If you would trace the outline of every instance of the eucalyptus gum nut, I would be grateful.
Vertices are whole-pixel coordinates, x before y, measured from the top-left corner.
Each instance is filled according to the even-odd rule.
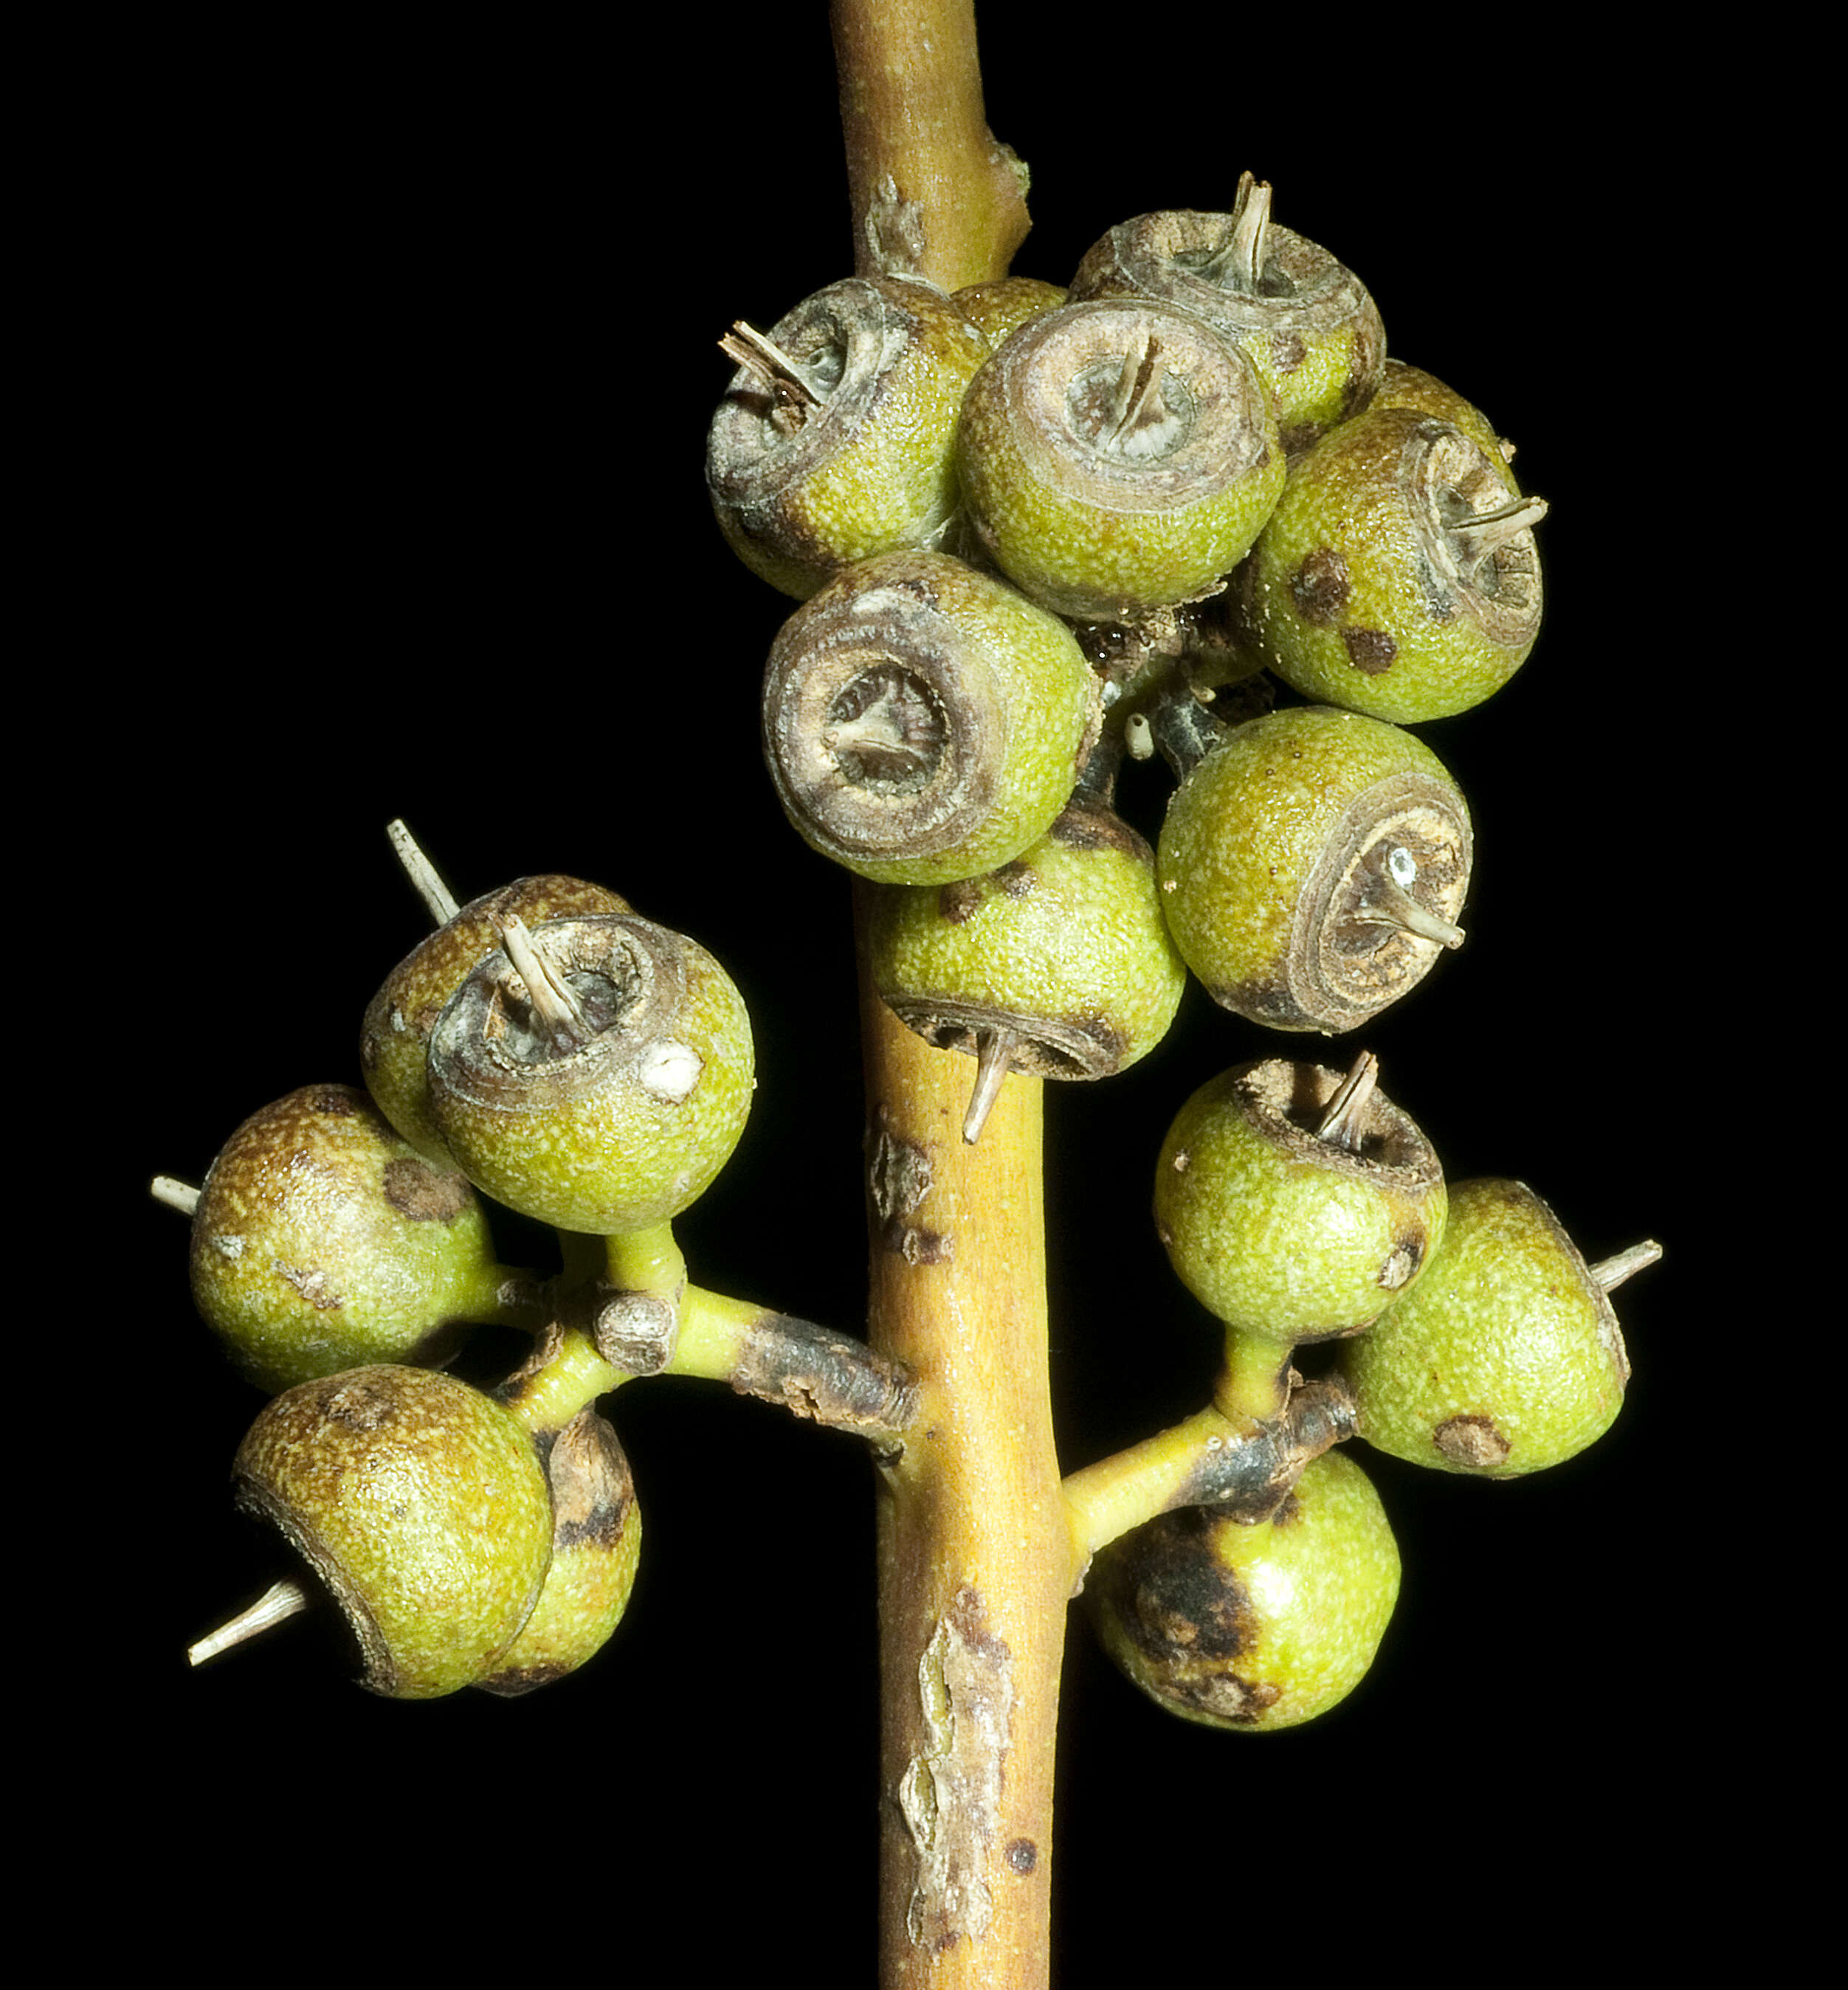
[[[1374,1658],[1397,1600],[1401,1568],[1397,1547],[1380,1499],[1360,1466],[1340,1452],[1327,1452],[1306,1465],[1295,1488],[1270,1519],[1247,1525],[1212,1507],[1182,1508],[1160,1516],[1100,1550],[1085,1581],[1084,1601],[1107,1652],[1131,1682],[1167,1710],[1201,1725],[1250,1732],[1293,1727],[1330,1710],[1361,1682]]]
[[[953,436],[964,387],[990,351],[987,339],[943,292],[918,280],[854,277],[826,287],[776,324],[767,336],[813,385],[819,402],[797,416],[773,419],[774,400],[749,367],[735,373],[709,429],[706,476],[715,514],[729,543],[748,567],[778,589],[802,600],[848,565],[890,549],[938,544],[952,522],[958,504]]]
[[[467,976],[499,946],[499,922],[511,914],[531,924],[552,918],[629,912],[627,901],[600,886],[557,874],[528,876],[472,900],[410,952],[394,969],[368,1007],[361,1030],[360,1058],[362,1075],[375,1103],[403,1137],[426,1156],[450,1169],[454,1166],[437,1127],[430,1101],[426,1058],[430,1036],[443,1007]]]
[[[1240,1065],[1208,1082],[1186,1101],[1169,1128],[1157,1165],[1153,1207],[1158,1235],[1180,1281],[1220,1321],[1253,1340],[1286,1347],[1363,1332],[1416,1282],[1444,1234],[1447,1196],[1439,1161],[1415,1122],[1375,1089],[1367,1098],[1354,1147],[1316,1131],[1344,1080],[1339,1071],[1274,1058]]]
[[[207,1173],[192,1219],[189,1266],[194,1302],[240,1373],[267,1392],[378,1360],[435,1366],[454,1353],[467,1323],[495,1316],[503,1278],[480,1204],[467,1182],[449,1166],[434,1166],[398,1136],[363,1092],[342,1085],[304,1087],[252,1116],[231,1136]]]
[[[1524,1183],[1478,1178],[1453,1187],[1446,1234],[1418,1286],[1399,1298],[1364,1340],[1342,1350],[1363,1436],[1378,1448],[1414,1463],[1480,1477],[1510,1478],[1557,1464],[1585,1449],[1612,1425],[1621,1406],[1629,1366],[1611,1302],[1547,1205]]]
[[[1270,1027],[1338,1032],[1356,1027],[1408,991],[1434,964],[1443,946],[1382,916],[1395,884],[1442,922],[1456,921],[1466,894],[1473,843],[1466,804],[1438,758],[1412,734],[1376,720],[1321,706],[1274,711],[1235,727],[1198,762],[1171,797],[1157,850],[1162,907],[1183,958],[1220,1004]]]
[[[777,636],[767,663],[762,712],[765,754],[780,802],[792,824],[812,848],[860,874],[882,882],[938,884],[977,875],[1008,862],[1045,834],[1069,796],[1099,733],[1101,687],[1069,629],[1010,586],[945,554],[914,551],[885,555],[851,569],[797,610]]]
[[[1178,210],[1146,214],[1114,227],[1087,253],[1072,280],[1072,297],[1140,297],[1179,305],[1208,320],[1248,354],[1274,399],[1282,448],[1292,457],[1368,405],[1384,361],[1385,336],[1376,305],[1359,279],[1314,243],[1267,221],[1263,231],[1263,273],[1255,289],[1238,280],[1236,263],[1217,260],[1231,241],[1237,215]]]
[[[1293,465],[1282,497],[1238,578],[1240,613],[1253,647],[1275,674],[1303,695],[1402,724],[1450,715],[1478,704],[1504,684],[1529,655],[1539,630],[1543,590],[1531,523],[1545,509],[1537,499],[1526,501],[1533,518],[1510,529],[1491,518],[1511,509],[1506,460],[1480,448],[1459,428],[1408,406],[1373,409],[1330,435]],[[1484,532],[1499,536],[1490,551],[1476,550]]]
[[[1370,409],[1409,409],[1428,417],[1444,421],[1460,430],[1499,471],[1510,497],[1519,497],[1520,487],[1511,467],[1512,447],[1501,438],[1482,412],[1460,394],[1428,372],[1395,358],[1388,358]]]
[[[983,334],[992,351],[1021,324],[1048,310],[1058,308],[1068,300],[1066,290],[1038,279],[1011,275],[973,284],[953,294],[952,301]]]
[[[640,1548],[641,1523],[628,1462],[611,1425],[593,1410],[586,1408],[552,1440],[545,1462],[553,1513],[552,1557],[542,1592],[525,1625],[492,1672],[473,1683],[502,1696],[515,1696],[568,1676],[602,1650],[622,1618],[633,1588]]]
[[[595,1236],[625,1234],[672,1217],[702,1194],[732,1153],[748,1116],[754,1078],[749,1020],[735,987],[712,956],[691,939],[630,914],[548,922],[532,930],[532,941],[583,1003],[587,1021],[580,1039],[562,1042],[535,1016],[527,989],[503,952],[492,953],[460,987],[443,1010],[430,1041],[430,1091],[440,1131],[469,1179],[496,1200],[562,1230]]]
[[[277,1527],[341,1608],[360,1646],[365,1686],[389,1697],[423,1700],[450,1693],[489,1673],[517,1636],[538,1598],[552,1557],[552,1498],[529,1433],[504,1409],[460,1380],[420,1369],[376,1364],[298,1385],[271,1400],[245,1438],[233,1465],[237,1503]]]
[[[1154,888],[1153,854],[1143,838],[1106,808],[1075,801],[1063,810],[1045,837],[996,872],[939,886],[877,888],[869,896],[868,955],[875,990],[907,1025],[937,1045],[980,1054],[980,1034],[1004,1027],[1019,1032],[1010,1067],[1041,1077],[1085,1080],[1124,1069],[1155,1047],[1171,1024],[1185,985],[1185,969],[1165,928]]]
[[[1121,622],[1212,593],[1250,548],[1283,486],[1283,460],[1269,398],[1248,359],[1210,326],[1187,312],[1139,300],[1107,300],[1070,305],[1029,318],[1007,339],[970,384],[958,425],[957,457],[970,528],[987,557],[1034,599],[1068,617]]]

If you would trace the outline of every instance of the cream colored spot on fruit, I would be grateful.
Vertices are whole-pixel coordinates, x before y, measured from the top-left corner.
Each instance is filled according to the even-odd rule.
[[[638,1082],[644,1089],[660,1099],[677,1104],[684,1102],[696,1085],[703,1071],[703,1061],[691,1045],[675,1040],[661,1040],[645,1048],[638,1061]]]
[[[221,1256],[233,1262],[239,1261],[245,1252],[245,1242],[241,1235],[221,1233],[212,1234],[210,1238],[211,1247]]]

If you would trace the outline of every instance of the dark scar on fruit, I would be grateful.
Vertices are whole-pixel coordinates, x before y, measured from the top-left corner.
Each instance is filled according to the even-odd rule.
[[[1379,674],[1388,668],[1398,654],[1396,640],[1386,632],[1366,628],[1350,628],[1342,631],[1343,640],[1347,650],[1350,663],[1356,668],[1369,675]]]

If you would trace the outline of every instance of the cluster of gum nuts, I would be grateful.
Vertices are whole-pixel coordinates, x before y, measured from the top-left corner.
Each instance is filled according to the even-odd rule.
[[[1473,854],[1469,812],[1448,770],[1408,727],[1473,708],[1511,677],[1537,640],[1542,590],[1533,529],[1547,507],[1518,488],[1508,447],[1474,406],[1428,375],[1387,357],[1381,317],[1364,287],[1327,251],[1271,221],[1271,188],[1245,174],[1230,213],[1155,212],[1115,227],[1086,253],[1068,288],[1012,277],[948,294],[899,272],[831,284],[764,332],[741,321],[720,343],[739,368],[708,432],[708,485],[721,529],[746,565],[800,603],[773,644],[763,698],[763,746],[784,811],[805,841],[859,875],[869,969],[880,996],[913,1031],[977,1059],[963,1136],[975,1140],[1006,1072],[1092,1079],[1133,1065],[1169,1028],[1190,970],[1222,1007],[1273,1029],[1337,1034],[1363,1026],[1457,946]],[[1344,1072],[1273,1059],[1226,1071],[1181,1109],[1157,1166],[1156,1223],[1177,1272],[1225,1330],[1217,1408],[1248,1429],[1284,1413],[1300,1345],[1334,1340],[1361,1435],[1401,1458],[1480,1477],[1522,1475],[1574,1455],[1615,1418],[1629,1369],[1607,1291],[1657,1251],[1652,1244],[1589,1268],[1542,1200],[1519,1182],[1446,1183],[1424,1136],[1381,1094],[1364,1053]],[[1085,1591],[1106,1646],[1133,1681],[1188,1718],[1240,1728],[1288,1726],[1333,1705],[1367,1669],[1398,1592],[1398,1560],[1379,1502],[1357,1465],[1328,1452],[1267,1514],[1184,1506],[1100,1551]],[[1162,754],[1177,779],[1154,850],[1115,812],[1121,763]]]
[[[747,565],[801,603],[773,644],[764,684],[763,745],[780,801],[805,840],[861,877],[875,984],[912,1029],[976,1059],[963,1137],[973,1141],[1007,1072],[1092,1079],[1134,1064],[1170,1027],[1190,968],[1224,1007],[1277,1029],[1337,1034],[1364,1024],[1459,943],[1472,840],[1463,797],[1408,725],[1467,708],[1504,683],[1532,647],[1541,609],[1534,522],[1492,429],[1454,392],[1385,357],[1378,313],[1350,272],[1269,219],[1269,189],[1245,178],[1232,213],[1150,215],[1113,231],[1085,258],[1069,291],[1015,278],[951,296],[897,273],[832,284],[763,334],[740,323],[722,343],[739,368],[711,426],[708,480],[721,528]],[[693,1285],[670,1228],[725,1164],[752,1092],[751,1034],[736,989],[705,950],[580,880],[531,878],[459,908],[404,836],[400,849],[440,923],[381,988],[362,1030],[365,1088],[309,1086],[246,1121],[196,1190],[158,1185],[192,1215],[194,1299],[242,1371],[273,1396],[236,1455],[237,1498],[283,1533],[304,1569],[193,1649],[205,1658],[326,1592],[352,1628],[365,1684],[396,1696],[525,1689],[579,1668],[614,1630],[632,1586],[640,1530],[628,1466],[596,1399],[643,1374],[697,1374],[813,1404],[825,1368],[845,1425],[873,1438],[902,1428],[908,1380],[849,1338]],[[1588,1268],[1542,1202],[1517,1182],[1445,1183],[1435,1155],[1361,1055],[1345,1073],[1273,1058],[1224,1073],[1182,1107],[1156,1165],[1155,1221],[1178,1275],[1225,1329],[1216,1414],[1255,1431],[1288,1413],[1297,1346],[1337,1340],[1352,1429],[1396,1455],[1479,1477],[1520,1475],[1573,1455],[1610,1424],[1628,1371],[1607,1290],[1655,1248]],[[1396,1597],[1399,1561],[1377,1496],[1350,1459],[1324,1450],[1265,1510],[1182,1506],[1101,1548],[1085,1592],[1107,1649],[1143,1689],[1187,1717],[1242,1730],[1292,1725],[1333,1705],[1367,1669]],[[491,1394],[442,1374],[467,1323],[529,1328],[533,1357]],[[497,1262],[481,1195],[555,1227],[564,1268],[546,1279]],[[1161,753],[1180,778],[1154,851],[1114,810],[1120,763]]]

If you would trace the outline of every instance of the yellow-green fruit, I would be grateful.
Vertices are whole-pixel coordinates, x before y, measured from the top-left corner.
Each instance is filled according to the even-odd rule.
[[[540,1593],[552,1557],[552,1497],[528,1432],[510,1414],[477,1391],[441,1374],[395,1366],[370,1366],[299,1385],[272,1400],[246,1436],[233,1466],[238,1503],[277,1526],[341,1609],[359,1645],[366,1686],[387,1696],[420,1700],[447,1694],[489,1673],[518,1634]]]
[[[1069,629],[1012,587],[946,555],[919,552],[889,554],[853,568],[795,611],[775,640],[766,668],[762,714],[765,754],[785,813],[810,846],[858,874],[884,882],[939,885],[977,875],[1010,861],[1045,833],[1069,796],[1098,735],[1101,687]]]
[[[1253,646],[1276,675],[1305,696],[1399,723],[1415,723],[1453,714],[1478,704],[1504,684],[1529,655],[1539,631],[1543,593],[1533,528],[1546,508],[1539,500],[1510,498],[1506,463],[1453,425],[1408,406],[1374,408],[1334,430],[1293,465],[1283,493],[1238,577],[1240,612]]]
[[[990,350],[987,339],[943,293],[918,280],[853,277],[818,291],[773,327],[767,337],[803,385],[800,393],[776,388],[772,375],[747,365],[737,372],[709,429],[706,477],[716,517],[729,543],[751,569],[781,591],[803,599],[847,565],[896,548],[939,545],[956,512],[953,433],[964,388]]]
[[[1510,497],[1520,494],[1511,467],[1512,447],[1503,441],[1482,412],[1455,390],[1425,372],[1395,358],[1388,358],[1370,409],[1409,409],[1459,428],[1500,470],[1503,481]]]
[[[1139,216],[1112,229],[1088,252],[1072,281],[1073,298],[1130,295],[1161,300],[1195,312],[1242,347],[1255,366],[1275,403],[1282,448],[1293,458],[1368,404],[1384,360],[1385,340],[1378,311],[1360,280],[1320,246],[1269,221],[1271,188],[1245,174],[1231,214],[1169,210]]]
[[[369,1004],[362,1024],[360,1051],[362,1075],[376,1104],[404,1139],[429,1158],[454,1167],[434,1122],[430,1102],[426,1060],[430,1035],[444,1006],[467,975],[500,946],[499,922],[515,915],[529,925],[543,919],[630,911],[627,901],[603,887],[567,876],[549,874],[527,877],[473,900],[400,961]]]
[[[1398,1598],[1400,1556],[1380,1501],[1363,1471],[1345,1456],[1332,1452],[1312,1461],[1273,1518],[1248,1526],[1212,1508],[1184,1508],[1160,1516],[1101,1550],[1086,1579],[1083,1597],[1107,1652],[1130,1679],[1167,1710],[1203,1725],[1250,1732],[1293,1727],[1327,1711],[1354,1689],[1372,1663]]]
[[[1462,935],[1454,928],[1467,891],[1473,844],[1464,798],[1436,756],[1411,733],[1375,720],[1323,706],[1280,710],[1236,726],[1198,762],[1171,798],[1157,851],[1162,907],[1183,957],[1220,1004],[1271,1027],[1337,1032],[1356,1027],[1411,988]]]
[[[1325,1137],[1318,1132],[1344,1084],[1342,1074],[1317,1065],[1269,1058],[1233,1067],[1198,1089],[1179,1110],[1164,1139],[1156,1170],[1154,1212],[1158,1233],[1180,1280],[1222,1322],[1248,1336],[1287,1346],[1361,1333],[1417,1279],[1444,1233],[1447,1197],[1439,1161],[1415,1122],[1374,1088],[1354,1119]]]
[[[398,1136],[362,1091],[333,1084],[304,1087],[255,1113],[233,1134],[207,1174],[193,1217],[189,1262],[194,1302],[241,1373],[266,1392],[377,1360],[436,1364],[454,1353],[465,1323],[499,1318],[506,1272],[497,1263],[481,1207],[466,1180],[450,1167],[434,1166]]]
[[[598,1236],[627,1234],[672,1217],[702,1194],[733,1151],[748,1115],[753,1082],[753,1051],[748,1017],[736,987],[713,957],[691,939],[630,914],[549,922],[532,929],[531,939],[552,976],[572,993],[579,1013],[569,1023],[550,1021],[504,953],[495,952],[465,981],[443,1012],[430,1041],[430,1093],[440,1134],[470,1180],[494,1200],[563,1230]]]
[[[1063,616],[1119,623],[1211,593],[1250,548],[1283,487],[1283,460],[1269,398],[1247,358],[1211,327],[1187,311],[1144,301],[1112,299],[1069,305],[1028,318],[1006,340],[970,384],[958,425],[957,458],[970,525],[987,555],[1033,599]]]
[[[611,1425],[593,1410],[585,1409],[552,1441],[545,1462],[553,1509],[552,1559],[540,1597],[526,1623],[493,1672],[474,1683],[502,1696],[516,1696],[562,1678],[583,1665],[605,1645],[624,1613],[633,1587],[639,1557],[642,1526],[627,1461]]]
[[[1413,1462],[1477,1476],[1510,1478],[1554,1465],[1585,1448],[1615,1420],[1630,1370],[1610,1299],[1544,1202],[1520,1182],[1481,1178],[1453,1186],[1446,1234],[1418,1286],[1394,1304],[1363,1340],[1342,1351],[1364,1437],[1377,1448]]]
[[[1038,279],[1011,275],[971,285],[953,294],[952,301],[982,332],[993,351],[1021,324],[1048,310],[1056,309],[1068,301],[1066,290]]]
[[[1062,811],[1045,836],[999,871],[942,886],[880,887],[868,896],[868,956],[876,990],[908,1025],[937,1044],[979,1053],[981,1033],[1005,1028],[1018,1033],[1010,1067],[1045,1078],[1099,1078],[1130,1065],[1156,1045],[1171,1024],[1185,984],[1185,968],[1167,933],[1154,891],[1153,854],[1143,840],[1106,808],[1076,801]]]

